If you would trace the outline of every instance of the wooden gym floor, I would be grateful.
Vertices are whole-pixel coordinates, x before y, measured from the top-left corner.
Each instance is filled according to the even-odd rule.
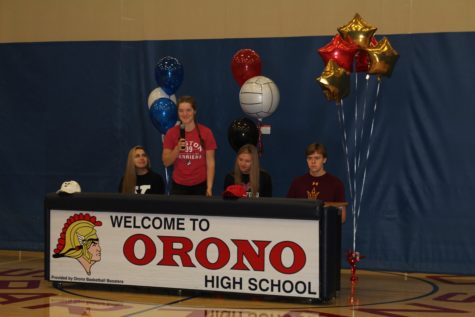
[[[340,316],[355,317],[372,316],[403,317],[475,316],[475,276],[413,273],[409,274],[396,272],[358,271],[359,281],[353,289],[349,280],[351,272],[342,269],[342,284],[336,298],[328,303],[318,305],[299,302],[274,301],[229,299],[224,295],[209,297],[190,295],[177,296],[176,294],[138,289],[117,289],[112,291],[97,287],[74,284],[65,285],[59,290],[43,278],[43,254],[40,252],[0,251],[0,317],[27,316],[95,316],[123,316],[222,317],[335,317]]]

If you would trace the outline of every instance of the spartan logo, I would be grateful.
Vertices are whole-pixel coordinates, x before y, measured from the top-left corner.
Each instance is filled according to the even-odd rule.
[[[86,273],[89,275],[91,274],[91,267],[97,262],[101,261],[101,248],[99,244],[99,239],[95,227],[101,226],[102,222],[97,220],[95,216],[91,216],[87,213],[85,214],[79,213],[69,217],[64,225],[56,247],[53,252],[53,258],[59,258],[66,257],[76,259],[83,267]]]

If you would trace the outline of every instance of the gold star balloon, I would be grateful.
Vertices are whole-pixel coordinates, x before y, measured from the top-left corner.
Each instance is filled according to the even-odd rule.
[[[350,90],[350,77],[343,67],[338,66],[335,60],[330,60],[327,64],[322,73],[321,76],[316,78],[316,82],[317,81],[321,87],[324,94],[329,101],[335,101],[340,104],[341,99],[345,97],[349,94]]]
[[[377,29],[363,20],[361,16],[357,12],[353,19],[345,25],[337,29],[343,39],[356,44],[361,48],[365,48],[369,46],[371,39],[376,31]]]
[[[367,72],[369,74],[382,75],[390,77],[394,67],[400,55],[394,50],[389,41],[385,36],[375,47],[366,49],[370,60],[369,68]]]

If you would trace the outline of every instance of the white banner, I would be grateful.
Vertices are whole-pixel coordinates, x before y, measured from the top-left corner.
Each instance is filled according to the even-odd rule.
[[[50,210],[50,281],[115,284],[240,293],[319,298],[319,220],[306,220],[180,215]]]

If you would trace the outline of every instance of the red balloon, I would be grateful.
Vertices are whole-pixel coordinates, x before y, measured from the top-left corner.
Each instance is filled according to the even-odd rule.
[[[262,66],[260,57],[254,50],[250,49],[241,49],[233,56],[231,64],[231,68],[234,78],[241,87],[248,79],[253,77],[261,75]]]
[[[356,44],[348,42],[342,39],[340,35],[336,35],[328,44],[318,50],[319,53],[323,60],[326,66],[330,60],[334,60],[338,65],[346,70],[351,73],[353,64],[353,59],[359,47]]]
[[[355,67],[355,71],[358,72],[367,72],[369,69],[370,63],[370,59],[365,49],[361,49],[356,53],[355,58],[356,63]],[[378,43],[378,41],[374,38],[376,37],[372,37],[370,41],[369,47],[374,48]]]

